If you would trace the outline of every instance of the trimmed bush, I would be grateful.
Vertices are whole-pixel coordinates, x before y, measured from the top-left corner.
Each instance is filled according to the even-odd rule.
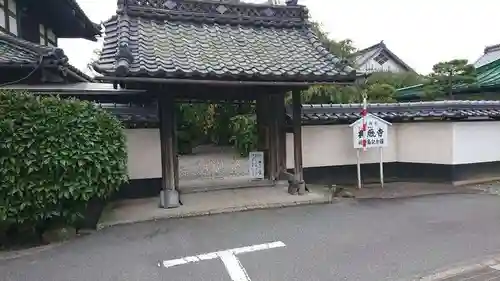
[[[121,185],[127,181],[127,152],[122,125],[114,116],[88,102],[71,99],[61,99],[57,97],[40,97],[29,94],[10,91],[0,91],[0,224],[39,226],[49,223],[64,224],[71,224],[77,221],[89,200],[96,198],[106,198]]]

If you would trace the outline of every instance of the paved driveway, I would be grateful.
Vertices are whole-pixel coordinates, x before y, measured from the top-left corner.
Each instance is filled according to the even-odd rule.
[[[38,254],[9,261],[0,261],[0,280],[80,281],[87,280],[193,281],[248,280],[259,281],[300,280],[304,281],[357,280],[363,281],[390,280],[401,280],[466,260],[500,252],[500,197],[488,195],[445,195],[412,199],[345,201],[339,204],[256,211],[216,216],[154,222],[115,227]],[[167,262],[185,257],[190,257],[177,266]],[[225,250],[244,247],[237,252]],[[268,243],[279,242],[271,248]]]

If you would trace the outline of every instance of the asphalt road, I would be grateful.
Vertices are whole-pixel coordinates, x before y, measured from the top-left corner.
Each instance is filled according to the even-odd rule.
[[[400,280],[460,262],[500,252],[500,197],[489,195],[448,195],[399,200],[344,201],[343,203],[248,212],[216,216],[163,221],[114,227],[43,252],[13,260],[0,261],[0,280],[33,281],[102,281],[107,280],[136,281],[232,281],[220,257],[167,268],[158,266],[158,262],[184,257],[265,243],[280,241],[287,246],[255,251],[249,251],[236,255],[248,276],[238,280],[266,281],[295,280],[306,281],[357,280],[361,281]],[[235,277],[234,269],[236,265],[229,262],[228,266]]]

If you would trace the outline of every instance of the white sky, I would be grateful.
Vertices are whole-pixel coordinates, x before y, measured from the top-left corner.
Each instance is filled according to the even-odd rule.
[[[347,38],[352,39],[358,48],[364,48],[384,40],[386,44],[394,53],[419,72],[428,73],[436,62],[458,58],[465,58],[473,62],[481,55],[485,46],[500,43],[500,34],[497,30],[500,1],[496,0],[406,0],[402,1],[392,0],[299,0],[299,4],[306,5],[309,9],[312,19],[321,22],[332,38],[339,40]],[[92,56],[93,50],[100,47],[101,44],[79,39],[60,39],[60,45],[69,57],[72,64],[86,72],[86,66]],[[117,0],[76,0],[92,21],[98,23],[106,20],[115,13]],[[253,0],[257,2],[263,0]]]

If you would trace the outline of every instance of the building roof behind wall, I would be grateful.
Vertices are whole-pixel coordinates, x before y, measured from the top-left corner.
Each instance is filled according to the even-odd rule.
[[[36,68],[40,63],[42,67],[54,68],[56,69],[62,67],[66,74],[67,74],[77,81],[92,81],[92,78],[91,78],[73,66],[68,63],[68,59],[63,50],[59,48],[39,45],[10,35],[0,33],[0,53],[2,54],[0,57],[0,68],[8,68],[12,67],[21,68]]]
[[[355,60],[355,64],[359,66],[365,64],[369,60],[375,57],[381,53],[385,54],[391,58],[397,63],[406,71],[411,72],[415,72],[415,70],[411,67],[394,53],[387,47],[383,40],[378,43],[368,47],[360,50],[351,55]]]
[[[45,24],[49,26],[53,29],[59,38],[82,38],[94,41],[97,41],[96,37],[100,35],[100,25],[92,22],[80,7],[76,0],[24,0],[19,2],[20,10],[27,11],[30,17],[35,16]],[[112,0],[99,0],[102,1],[114,1]]]
[[[500,44],[499,44],[494,45],[485,47],[484,52],[484,53],[474,64],[475,67],[478,68],[490,63],[496,61],[500,59]]]
[[[500,101],[438,101],[436,102],[421,102],[399,103],[380,103],[368,105],[368,112],[378,117],[390,122],[401,122],[431,120],[451,120],[500,119]],[[339,124],[349,124],[361,118],[362,104],[324,104],[318,105],[304,104],[302,110],[302,121],[304,125]],[[287,108],[287,116],[290,121],[291,118],[291,108]]]
[[[458,85],[454,86],[453,93],[456,94],[461,94],[478,93],[500,89],[500,60],[497,60],[484,65],[483,65],[477,69],[476,83],[468,85]],[[419,84],[413,86],[397,89],[396,94],[396,99],[401,100],[416,99],[424,95],[424,84]]]

